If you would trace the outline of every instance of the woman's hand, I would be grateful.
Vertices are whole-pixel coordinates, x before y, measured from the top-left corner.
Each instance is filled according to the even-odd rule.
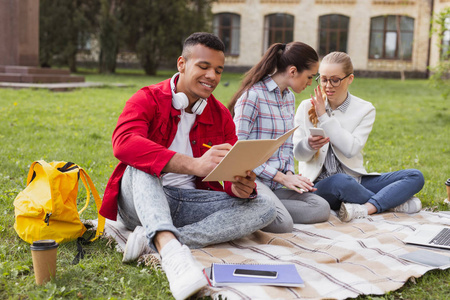
[[[317,115],[319,117],[323,115],[326,111],[325,106],[325,101],[322,95],[322,92],[320,86],[318,86],[314,89],[315,97],[311,95],[311,103],[314,107]]]
[[[278,171],[274,179],[274,180],[280,183],[286,187],[299,193],[308,192],[313,192],[317,190],[317,189],[313,187],[314,185],[308,178],[303,176],[300,174],[293,174],[292,172],[288,172],[284,174]]]
[[[317,136],[310,135],[308,138],[308,143],[311,148],[315,150],[319,150],[319,149],[330,141],[330,139],[329,137]]]

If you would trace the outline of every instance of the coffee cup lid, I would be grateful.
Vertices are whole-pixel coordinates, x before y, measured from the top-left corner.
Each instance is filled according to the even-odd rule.
[[[32,249],[30,250],[47,250],[51,249],[56,248],[58,247],[58,243],[55,242],[55,240],[48,239],[46,240],[42,240],[34,241],[30,248]]]
[[[447,186],[450,186],[450,179],[449,177],[445,183]]]

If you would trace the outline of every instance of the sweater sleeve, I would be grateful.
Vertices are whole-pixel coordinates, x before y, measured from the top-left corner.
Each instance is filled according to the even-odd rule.
[[[311,148],[308,143],[309,132],[309,128],[313,126],[309,119],[308,115],[308,111],[311,106],[310,99],[301,102],[297,110],[294,120],[295,125],[300,127],[295,131],[293,136],[294,150],[294,155],[297,160],[306,162],[311,160],[314,156],[317,151]]]
[[[329,137],[331,144],[342,153],[345,157],[350,158],[361,152],[365,145],[372,129],[375,119],[375,109],[371,104],[368,109],[358,112],[364,114],[360,117],[360,121],[355,128],[351,132],[343,128],[341,124],[337,118],[332,116],[331,117],[325,114],[318,118],[321,125]],[[352,112],[347,111],[346,113],[351,114]]]

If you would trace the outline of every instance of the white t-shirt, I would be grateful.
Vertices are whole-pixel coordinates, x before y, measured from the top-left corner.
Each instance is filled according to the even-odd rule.
[[[196,114],[187,113],[183,110],[181,110],[180,121],[178,124],[177,132],[174,139],[172,143],[168,149],[172,150],[178,153],[184,154],[193,158],[193,154],[189,138],[189,134],[194,123],[196,118]],[[195,189],[195,176],[191,175],[172,173],[165,173],[162,178],[162,182],[163,186],[171,186],[179,188],[188,189]]]

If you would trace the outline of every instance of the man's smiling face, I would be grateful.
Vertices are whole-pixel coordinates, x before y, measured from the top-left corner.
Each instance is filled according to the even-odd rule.
[[[179,57],[177,64],[180,75],[176,88],[176,92],[182,92],[186,94],[191,105],[196,102],[200,98],[208,98],[212,93],[220,81],[224,67],[225,57],[223,52],[209,48],[201,44],[197,44],[189,49],[187,57]]]

